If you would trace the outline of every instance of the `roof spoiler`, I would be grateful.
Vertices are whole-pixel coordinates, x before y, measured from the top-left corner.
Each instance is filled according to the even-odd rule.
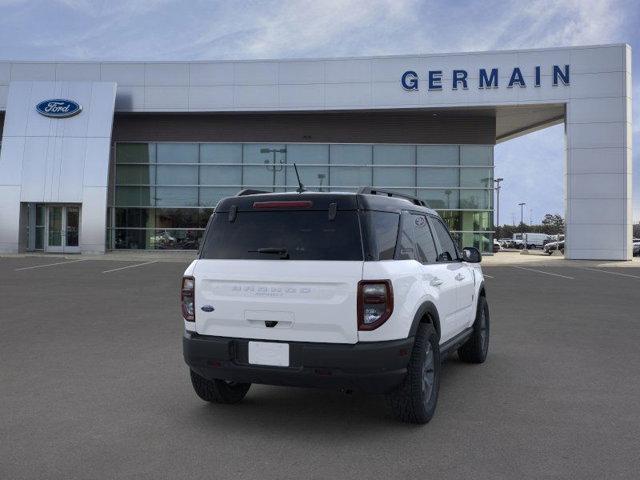
[[[261,194],[273,193],[274,192],[262,191],[264,190],[250,189],[244,189],[240,191],[234,196],[243,196]]]
[[[400,198],[405,199],[411,202],[416,205],[429,208],[426,202],[414,196],[409,195],[386,190],[372,187],[361,187],[357,193],[359,194],[380,195],[390,197]]]

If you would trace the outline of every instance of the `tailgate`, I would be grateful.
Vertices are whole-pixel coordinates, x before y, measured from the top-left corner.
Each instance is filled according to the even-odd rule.
[[[272,340],[331,343],[357,343],[357,286],[362,277],[363,261],[222,260],[201,260],[197,261],[194,272],[196,281],[195,292],[196,330],[199,334],[230,337]]]

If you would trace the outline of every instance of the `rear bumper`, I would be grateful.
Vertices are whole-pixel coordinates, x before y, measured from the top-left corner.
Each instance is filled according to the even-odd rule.
[[[245,383],[291,386],[348,389],[373,393],[385,393],[397,387],[405,376],[414,338],[381,342],[358,343],[353,345],[297,342],[287,342],[290,346],[290,367],[276,367],[252,365],[248,363],[248,339],[209,336],[205,336],[186,331],[183,338],[183,350],[185,362],[198,374],[209,379],[221,379]]]

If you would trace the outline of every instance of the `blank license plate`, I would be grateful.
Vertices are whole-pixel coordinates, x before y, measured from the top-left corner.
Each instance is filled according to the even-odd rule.
[[[289,343],[260,342],[250,341],[248,344],[248,360],[250,364],[276,366],[285,367],[289,367]]]

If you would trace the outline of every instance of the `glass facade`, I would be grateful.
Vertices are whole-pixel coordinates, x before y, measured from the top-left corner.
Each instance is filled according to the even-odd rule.
[[[472,246],[491,253],[493,229],[493,145],[323,144],[201,143],[117,143],[115,151],[115,181],[110,210],[109,249],[196,249],[215,205],[222,197],[234,195],[242,188],[255,188],[270,191],[291,191],[297,187],[293,163],[297,164],[302,181],[309,190],[324,191],[355,191],[362,186],[373,186],[418,196],[445,219],[461,246]]]

